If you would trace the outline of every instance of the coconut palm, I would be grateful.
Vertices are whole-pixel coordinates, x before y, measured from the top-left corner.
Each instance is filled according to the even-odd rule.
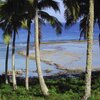
[[[7,25],[7,27],[5,22],[1,22],[0,24],[0,28],[2,28],[3,32],[4,30],[3,37],[4,41],[7,46],[6,53],[5,66],[5,83],[8,84],[8,77],[7,79],[8,75],[7,76],[8,68],[8,64],[9,50],[9,45],[11,38],[11,33],[9,25]]]
[[[47,13],[43,11],[41,11],[41,8],[43,9],[44,8],[45,8],[45,6],[47,6],[47,1],[45,1],[46,5],[45,6],[43,5],[43,2],[40,2],[38,3],[39,6],[38,6],[39,12],[38,15],[39,15],[39,35],[38,35],[38,38],[39,38],[39,45],[40,45],[40,40],[41,40],[41,25],[45,23],[45,21],[48,21],[52,27],[55,28],[57,33],[61,33],[61,27],[62,26],[61,23],[57,20],[57,18],[54,17],[54,16],[52,16]],[[33,10],[35,12],[35,9],[36,9],[36,1],[34,1],[34,3],[32,1],[31,4],[33,4],[33,5],[30,5],[31,7],[30,7],[30,10],[28,6],[28,11],[26,15],[26,19],[28,23],[25,23],[26,21],[24,21],[24,25],[23,26],[26,27],[26,24],[27,24],[27,30],[28,30],[28,37],[27,37],[27,49],[26,49],[26,89],[28,89],[28,86],[30,86],[28,85],[28,59],[29,59],[29,41],[30,40],[29,37],[30,37],[30,24],[31,24],[31,19],[33,19],[35,17],[35,14],[33,14]],[[57,10],[56,6],[54,5],[54,7],[53,8],[56,8],[56,10]],[[42,7],[40,7],[40,5],[43,6],[43,8]],[[54,4],[55,2],[53,2]],[[42,3],[40,4],[40,3]],[[59,9],[58,9],[59,10]]]
[[[31,22],[29,20],[28,25],[28,31],[27,42],[26,55],[26,83],[25,81],[26,85],[25,83],[26,87],[27,91],[29,89],[29,85],[28,74],[28,68],[29,56],[29,45],[30,39],[30,35],[31,31],[30,33]]]
[[[98,21],[98,25],[100,25],[100,21],[99,17],[100,19],[100,14],[98,10],[99,5],[98,7],[99,3],[100,5],[99,0],[95,0],[95,3],[94,0],[83,0],[79,1],[81,0],[76,0],[77,4],[78,4],[79,8],[80,9],[78,13],[78,17],[77,17],[76,21],[71,20],[71,22],[67,19],[67,23],[69,22],[70,25],[70,23],[77,23],[75,22],[79,19],[78,18],[83,17],[81,21],[80,22],[80,30],[81,32],[80,37],[83,36],[85,37],[83,38],[87,38],[87,52],[86,67],[86,82],[85,93],[84,100],[87,100],[91,95],[91,79],[92,63],[92,53],[93,37],[93,31],[94,21],[95,23],[97,19]],[[71,13],[67,14],[69,12],[67,11],[65,12],[68,16],[67,16],[69,19],[73,17],[73,13]],[[94,4],[97,4],[95,7],[94,9]],[[67,4],[64,5],[67,6]],[[64,0],[67,1],[69,0]],[[95,13],[94,11],[95,8]],[[65,24],[67,25],[69,24],[67,24]]]
[[[30,30],[31,24],[31,19],[28,23],[28,33],[27,42],[26,55],[26,89],[28,90],[29,89],[29,85],[28,74],[28,66],[29,54],[29,47],[30,43],[29,45],[30,39],[30,32],[31,34]]]
[[[3,32],[3,37],[4,41],[7,46],[6,53],[5,66],[5,83],[8,84],[8,74],[7,76],[8,68],[8,64],[9,50],[9,45],[11,36],[11,32],[9,24],[7,24],[7,20],[4,21],[3,17],[4,17],[2,13],[3,9],[2,11],[2,6],[4,5],[4,1],[0,7],[0,28],[3,30],[4,34]]]
[[[28,70],[29,56],[29,50],[30,42],[30,38],[31,30],[30,32],[31,26],[32,21],[30,20],[32,20],[34,16],[33,12],[34,10],[32,4],[34,2],[29,2],[31,1],[27,2],[27,13],[25,15],[25,19],[24,24],[26,28],[28,33],[27,40],[26,54],[26,73],[25,84],[27,91],[29,88],[29,83],[28,74]],[[26,10],[25,11],[26,13]]]
[[[9,33],[5,33],[7,34],[3,34],[5,44],[7,45],[6,53],[5,66],[5,83],[8,84],[8,73],[7,75],[8,71],[8,64],[9,52],[9,46],[11,37]]]
[[[31,31],[30,30],[32,21],[30,20],[32,20],[34,15],[33,13],[34,9],[33,11],[32,1],[31,3],[29,0],[27,1],[23,1],[26,2],[25,10],[23,11],[24,13],[24,17],[23,15],[24,19],[22,22],[22,26],[25,30],[26,28],[28,33],[27,40],[26,53],[26,73],[25,84],[27,91],[29,88],[29,83],[28,74],[28,70],[29,56],[29,51],[30,41],[30,37]]]
[[[26,53],[26,73],[25,82],[26,90],[29,90],[29,82],[28,75],[28,71],[29,57],[29,51],[30,41],[30,37],[31,31],[30,33],[31,23],[31,19],[28,18],[29,20],[26,19],[23,23],[22,21],[22,27],[26,29],[27,29],[28,34],[27,39]]]
[[[42,23],[45,23],[43,22],[47,21],[51,24],[49,25],[53,25],[51,26],[56,29],[57,33],[60,33],[61,31],[61,24],[55,17],[50,15],[47,13],[43,11],[41,11],[43,8],[48,7],[48,2],[45,0],[38,3],[36,7],[36,1],[36,0],[34,2],[34,4],[32,1],[33,5],[33,9],[29,9],[28,11],[29,11],[27,16],[29,16],[27,17],[31,19],[34,18],[35,16],[35,14],[32,15],[33,10],[35,13],[36,9],[37,6],[39,10],[38,12],[39,18],[38,25],[39,23],[38,31],[39,29],[38,39],[39,37],[39,44],[40,46],[40,41],[41,33],[40,35],[41,31],[41,27]],[[27,72],[28,68],[27,65],[28,67],[28,63],[29,49],[28,50],[29,46],[29,37],[30,37],[28,34],[27,43],[27,49],[28,51],[26,51],[26,89],[28,89],[28,70]],[[55,3],[57,2],[53,2],[53,7],[51,8],[55,8],[56,11],[58,9],[59,10],[57,5]],[[50,3],[49,8],[51,5]],[[44,5],[45,2],[46,5]],[[31,14],[31,18],[30,17]],[[28,31],[29,33],[29,30]]]
[[[41,89],[44,95],[48,96],[49,94],[48,93],[48,89],[43,78],[42,71],[40,65],[40,56],[39,43],[39,37],[38,39],[39,34],[39,30],[37,29],[39,29],[39,25],[37,24],[39,24],[38,15],[38,11],[36,8],[35,22],[35,50],[36,64],[38,73],[40,85],[41,87]]]
[[[34,20],[35,26],[35,50],[36,64],[38,75],[41,89],[44,96],[48,96],[49,95],[47,86],[46,85],[43,77],[40,61],[40,56],[39,41],[39,17],[40,19],[39,14],[42,16],[42,20],[43,18],[43,17],[47,19],[49,18],[46,16],[50,15],[45,12],[40,10],[43,10],[45,8],[50,8],[50,7],[54,9],[55,11],[59,10],[59,8],[57,2],[56,2],[52,0],[46,1],[48,0],[34,0],[34,4],[35,14],[35,20],[34,18],[35,22]],[[52,23],[53,27],[55,27],[54,21],[50,20],[48,20]],[[62,25],[60,24],[58,24],[58,27]],[[61,29],[60,27],[59,29]]]
[[[0,15],[2,15],[1,18],[1,22],[5,22],[7,26],[8,24],[10,27],[10,29],[12,33],[13,38],[12,49],[12,69],[13,81],[13,85],[14,91],[17,87],[16,81],[15,70],[15,44],[16,34],[19,27],[20,29],[21,23],[22,19],[23,21],[23,16],[21,15],[25,14],[22,12],[25,11],[25,7],[22,8],[23,5],[26,5],[26,1],[25,3],[24,0],[13,0],[15,1],[11,0],[7,0],[4,5],[0,8]]]

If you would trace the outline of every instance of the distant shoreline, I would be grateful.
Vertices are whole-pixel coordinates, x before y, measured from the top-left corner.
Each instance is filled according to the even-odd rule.
[[[65,43],[78,42],[86,42],[86,40],[81,40],[74,39],[70,40],[51,40],[45,41],[41,41],[41,44],[52,44],[61,43]],[[28,42],[16,42],[16,44],[26,44]],[[6,44],[4,42],[0,42],[0,44]],[[30,44],[34,43],[35,42],[30,42]],[[94,41],[95,41],[95,40],[94,39]],[[10,44],[11,44],[11,43],[10,42]]]

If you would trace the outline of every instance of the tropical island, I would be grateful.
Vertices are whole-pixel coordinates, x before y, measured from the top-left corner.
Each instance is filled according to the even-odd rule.
[[[100,24],[100,16],[99,7],[100,1],[98,0],[66,0],[56,1],[58,0],[0,0],[0,69],[0,100],[74,100],[72,99],[79,100],[100,100],[100,41],[100,34],[99,30]],[[64,19],[64,23],[62,22]]]

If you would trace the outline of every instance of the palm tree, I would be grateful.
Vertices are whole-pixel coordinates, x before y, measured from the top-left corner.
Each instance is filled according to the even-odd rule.
[[[25,9],[26,8],[21,6],[26,5],[26,1],[25,3],[24,0],[13,0],[15,1],[11,0],[7,0],[3,6],[1,6],[0,11],[0,15],[2,15],[1,18],[1,22],[5,22],[7,26],[8,24],[10,27],[10,29],[13,34],[12,36],[13,36],[12,51],[12,71],[13,81],[13,85],[14,91],[17,87],[16,81],[15,70],[15,44],[16,34],[19,27],[20,29],[21,25],[21,21],[23,20],[23,16],[22,16],[24,13]]]
[[[98,20],[98,24],[100,27],[100,14],[98,10],[100,2],[98,1],[100,0],[95,0],[95,3],[94,0],[88,0],[90,1],[86,0],[80,0],[82,1],[76,0],[77,4],[78,4],[80,9],[78,13],[78,16],[76,20],[82,16],[83,17],[81,21],[80,22],[80,29],[81,33],[80,36],[85,36],[83,37],[87,39],[87,52],[86,67],[86,82],[85,93],[84,100],[87,100],[91,95],[91,79],[92,63],[92,53],[93,37],[93,30],[94,22],[96,23]],[[70,14],[69,12],[68,17],[69,19],[73,17],[73,13]],[[71,23],[76,23],[76,22],[72,20]],[[68,13],[68,11],[64,12],[67,13]],[[93,5],[96,4],[96,6]],[[67,21],[68,23],[68,18]],[[70,25],[70,22],[69,23]]]
[[[28,23],[28,33],[27,42],[26,55],[26,83],[25,81],[26,85],[26,89],[28,90],[29,89],[29,85],[28,74],[28,68],[29,56],[29,48],[30,36],[30,32],[31,34],[30,30],[31,22],[30,20]]]
[[[35,21],[35,50],[36,64],[38,73],[40,85],[41,87],[41,89],[44,95],[47,96],[49,95],[48,90],[48,89],[43,78],[42,71],[40,65],[40,56],[39,43],[39,37],[38,39],[39,33],[39,29],[38,31],[39,27],[38,21],[39,23],[38,18],[38,10],[36,10]]]
[[[5,66],[5,83],[8,84],[8,77],[7,79],[8,75],[7,76],[8,69],[8,63],[9,51],[10,38],[11,38],[10,34],[6,33],[8,34],[3,34],[4,36],[4,41],[7,46],[6,53]]]
[[[11,33],[9,25],[8,26],[5,22],[1,22],[0,25],[0,29],[1,27],[4,32],[3,36],[5,44],[7,45],[6,53],[5,66],[5,83],[8,84],[8,77],[7,79],[8,75],[7,76],[8,68],[8,64],[9,50],[9,45],[11,37]],[[6,25],[7,25],[7,26],[6,27]]]
[[[28,70],[29,56],[29,51],[30,41],[30,37],[31,31],[30,33],[31,23],[31,19],[27,18],[23,23],[22,21],[22,27],[26,29],[27,29],[28,33],[27,40],[26,53],[26,73],[25,82],[26,90],[29,90],[29,83],[28,74]],[[27,21],[27,19],[28,19],[28,20]]]
[[[15,59],[15,39],[16,39],[16,33],[18,33],[17,30],[21,27],[23,19],[24,20],[24,17],[23,16],[24,16],[24,12],[26,11],[26,4],[27,4],[27,0],[26,0],[26,2],[24,0],[21,1],[20,0],[18,1],[18,0],[16,0],[16,4],[14,0],[14,5],[16,5],[17,2],[18,5],[17,5],[18,9],[15,9],[14,12],[16,13],[12,16],[12,20],[14,20],[12,21],[12,25],[13,25],[13,32],[14,32],[14,35],[13,35],[13,43],[12,43],[12,71],[13,71],[13,76],[15,77],[15,63],[14,63],[14,59]],[[17,87],[15,78],[13,78],[13,82],[14,83],[13,86],[15,90]],[[22,9],[21,12],[19,13],[19,10]],[[25,6],[23,6],[23,2]],[[12,0],[12,3],[13,3],[13,0]],[[31,34],[29,33],[29,34]],[[20,4],[20,5],[19,5]],[[22,8],[23,8],[23,9]],[[30,29],[30,28],[29,29]]]
[[[39,44],[40,46],[41,34],[41,25],[45,23],[45,21],[48,21],[52,27],[56,29],[57,33],[61,33],[61,26],[62,26],[60,22],[53,16],[52,16],[47,13],[43,11],[41,11],[41,8],[44,9],[41,7],[40,6],[40,5],[44,7],[45,9],[45,6],[47,6],[47,1],[43,1],[46,3],[46,5],[43,5],[43,2],[39,2],[38,4],[39,6],[38,7],[39,11],[38,15],[39,13],[39,35],[38,36],[39,40]],[[26,89],[30,88],[27,86],[29,86],[28,83],[28,66],[29,52],[29,44],[30,36],[30,32],[31,18],[32,20],[35,16],[36,15],[32,13],[35,12],[36,1],[33,2],[35,3],[32,2],[28,5],[30,5],[27,10],[28,12],[24,15],[26,16],[26,20],[24,22],[23,26],[27,28],[28,32],[27,42],[26,55],[26,83],[25,81],[26,85]],[[54,5],[53,6],[55,7],[52,7],[57,9],[55,10],[59,9]],[[54,1],[53,3],[55,3]]]
[[[30,30],[32,21],[30,20],[32,20],[34,15],[33,12],[32,2],[28,1],[23,1],[27,3],[26,4],[24,12],[24,17],[23,15],[24,19],[22,22],[22,26],[25,30],[26,28],[28,33],[27,40],[26,53],[26,73],[25,82],[26,90],[30,89],[29,88],[29,83],[28,74],[28,70],[29,56],[29,51],[30,41],[30,37],[31,31]]]
[[[90,4],[89,9],[89,30],[87,34],[87,53],[86,66],[86,80],[85,93],[84,100],[88,100],[88,99],[91,95],[91,78],[92,64],[92,54],[93,40],[93,33],[94,19],[94,0],[89,0],[89,6]]]
[[[46,85],[43,77],[40,61],[40,55],[39,40],[39,35],[40,37],[39,32],[39,15],[40,15],[42,19],[43,19],[43,18],[47,20],[49,18],[47,17],[48,15],[49,17],[50,18],[51,18],[51,15],[50,17],[49,15],[49,14],[43,11],[41,11],[42,9],[47,8],[49,7],[50,9],[50,7],[54,9],[55,11],[59,10],[59,8],[57,2],[56,2],[52,0],[48,0],[50,1],[45,0],[37,1],[39,0],[34,0],[35,14],[35,20],[34,18],[35,22],[34,20],[35,26],[35,50],[36,64],[38,75],[40,84],[41,90],[44,96],[48,96],[49,95],[47,86]],[[50,19],[49,20],[47,21],[51,22],[53,27],[59,26],[58,27],[62,25],[60,24],[59,24],[55,26],[55,22],[53,19],[53,21]],[[62,28],[60,27],[58,31]],[[57,23],[57,20],[56,21]]]
[[[33,13],[33,9],[32,2],[28,1],[30,2],[27,2],[27,11],[28,13],[24,15],[26,16],[25,20],[26,18],[25,23],[27,20],[27,26],[26,27],[28,32],[27,41],[26,54],[26,75],[25,84],[27,91],[29,88],[29,84],[28,71],[29,55],[29,51],[30,41],[30,37],[31,31],[30,30],[32,21],[31,21],[34,15]]]

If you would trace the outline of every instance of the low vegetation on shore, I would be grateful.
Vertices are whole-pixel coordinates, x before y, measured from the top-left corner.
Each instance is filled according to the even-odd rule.
[[[48,97],[43,97],[42,93],[40,89],[40,84],[39,86],[38,78],[36,77],[31,77],[29,78],[30,82],[30,86],[29,91],[26,90],[24,86],[24,83],[25,79],[20,77],[17,78],[18,89],[14,91],[12,87],[12,83],[8,84],[10,85],[5,85],[4,82],[3,77],[5,76],[0,76],[0,100],[74,100],[72,99],[77,100],[81,100],[84,94],[85,85],[84,78],[85,78],[84,73],[80,74],[77,74],[76,76],[76,74],[72,76],[68,76],[67,74],[51,76],[45,77],[45,79],[46,83],[49,88],[49,90],[50,96]],[[92,95],[90,99],[88,100],[100,100],[100,71],[97,71],[92,73]]]

